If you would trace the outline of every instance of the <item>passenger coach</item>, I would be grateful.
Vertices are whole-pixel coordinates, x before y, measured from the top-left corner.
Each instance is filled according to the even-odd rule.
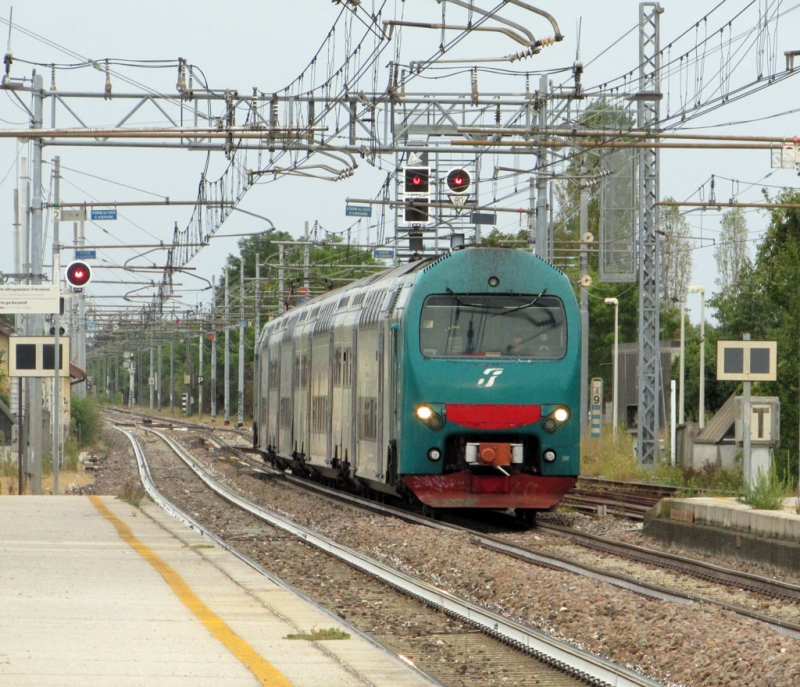
[[[512,249],[472,247],[433,259],[404,264],[323,295],[269,322],[258,341],[256,443],[266,457],[282,467],[356,488],[399,495],[434,508],[515,508],[522,517],[553,507],[574,484],[579,472],[579,417],[580,329],[578,309],[570,282],[562,272],[528,252]]]

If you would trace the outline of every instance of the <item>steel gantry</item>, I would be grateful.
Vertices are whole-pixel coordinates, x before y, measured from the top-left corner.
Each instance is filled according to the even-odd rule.
[[[645,465],[654,465],[658,457],[659,401],[661,388],[660,354],[660,279],[658,218],[659,166],[658,149],[653,147],[640,149],[639,214],[639,318],[638,361],[638,463]],[[639,130],[649,132],[656,128],[659,122],[660,82],[660,58],[659,17],[663,11],[658,3],[641,3],[639,21],[639,91],[636,95],[638,105],[637,116]]]
[[[151,304],[140,309],[142,324],[157,324],[164,315],[164,303],[175,296],[173,275],[203,248],[257,180],[296,176],[339,181],[371,167],[381,189],[373,196],[357,200],[394,212],[395,228],[380,235],[380,244],[422,254],[446,250],[445,234],[461,234],[480,242],[482,222],[502,212],[518,213],[531,238],[529,247],[546,259],[553,260],[552,182],[577,167],[584,148],[638,150],[638,231],[631,226],[629,243],[640,288],[638,418],[639,462],[650,465],[657,460],[660,388],[659,317],[658,149],[665,146],[700,147],[707,143],[667,141],[658,109],[661,96],[660,6],[652,1],[639,4],[639,83],[588,91],[582,86],[583,66],[576,61],[567,85],[553,84],[547,74],[506,70],[503,77],[511,87],[500,92],[485,62],[504,62],[507,67],[563,39],[554,17],[520,0],[506,0],[491,10],[482,10],[473,2],[442,0],[442,23],[389,20],[361,13],[372,48],[369,61],[356,56],[364,42],[347,40],[351,50],[344,60],[359,68],[333,70],[306,88],[302,76],[280,91],[213,89],[204,85],[184,59],[177,60],[178,80],[173,89],[123,92],[112,86],[107,64],[106,89],[88,93],[54,86],[45,88],[40,74],[31,79],[3,78],[2,89],[30,115],[30,129],[0,131],[0,136],[34,139],[32,225],[42,231],[41,152],[44,145],[176,149],[221,154],[229,163],[215,180],[202,171],[192,217],[163,242],[167,255]],[[434,221],[418,227],[397,220],[408,199],[400,192],[398,172],[413,160],[424,161],[432,174],[428,208]],[[451,59],[461,40],[491,35],[519,43],[518,52],[486,58]],[[401,62],[398,31],[441,31],[441,43],[428,59]],[[432,66],[453,65],[445,85],[468,74],[469,87],[412,92],[425,70]],[[619,110],[626,121],[607,128],[588,126],[590,101]],[[449,195],[444,184],[448,168],[468,169],[474,181],[469,189]],[[787,61],[787,72],[762,78],[739,91],[737,97],[786,79],[794,70]],[[705,112],[726,95],[702,94],[682,113]],[[399,44],[389,63],[385,89],[378,87],[385,49]],[[554,35],[534,37],[531,19],[550,23]],[[84,104],[91,103],[96,121],[117,121],[113,128],[91,124]],[[154,113],[166,126],[146,127],[135,124]],[[507,189],[496,189],[501,170],[512,170]],[[446,14],[446,6],[468,12],[467,22]],[[28,271],[41,273],[41,258],[26,261]],[[363,12],[356,2],[343,5],[342,13]],[[523,22],[502,15],[509,10],[526,13]],[[630,103],[637,104],[636,124],[629,121]],[[495,158],[510,156],[515,164],[499,164]],[[764,143],[740,141],[734,145],[757,147]],[[732,147],[731,137],[713,145]],[[420,243],[421,251],[411,249],[410,238]],[[22,94],[30,94],[33,105],[24,103]]]

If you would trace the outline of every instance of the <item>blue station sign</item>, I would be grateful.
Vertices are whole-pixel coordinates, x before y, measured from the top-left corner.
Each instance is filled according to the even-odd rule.
[[[117,220],[117,209],[91,209],[91,220]]]
[[[359,206],[348,205],[346,208],[346,216],[365,217],[371,217],[372,213],[372,209],[371,206]]]

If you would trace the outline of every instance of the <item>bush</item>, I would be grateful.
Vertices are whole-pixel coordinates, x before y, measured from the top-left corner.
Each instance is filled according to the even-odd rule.
[[[72,409],[72,419],[74,426],[74,434],[79,447],[86,447],[94,444],[99,437],[101,426],[101,418],[99,410],[95,401],[91,398],[81,398],[73,397],[71,405]]]
[[[737,500],[760,510],[781,510],[783,502],[790,492],[790,486],[778,477],[774,469],[770,470],[767,475],[760,468],[753,487],[745,484]]]

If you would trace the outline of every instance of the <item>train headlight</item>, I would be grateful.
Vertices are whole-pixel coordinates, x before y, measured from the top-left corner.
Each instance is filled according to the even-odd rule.
[[[423,405],[416,408],[416,414],[419,419],[425,422],[431,418],[434,413],[433,409],[428,406]]]
[[[556,452],[552,449],[547,449],[543,452],[542,457],[546,462],[551,463],[555,461],[557,456]]]
[[[427,452],[428,459],[434,462],[441,460],[441,449],[434,447],[434,448],[430,448]]]
[[[431,429],[434,430],[438,430],[442,428],[444,424],[444,418],[429,405],[421,405],[416,408],[415,413],[417,418]]]
[[[553,418],[559,423],[563,423],[568,420],[570,415],[569,410],[565,407],[558,407],[553,413]]]
[[[543,428],[548,432],[553,432],[570,419],[570,412],[568,408],[564,406],[558,406],[553,410],[542,420]]]

